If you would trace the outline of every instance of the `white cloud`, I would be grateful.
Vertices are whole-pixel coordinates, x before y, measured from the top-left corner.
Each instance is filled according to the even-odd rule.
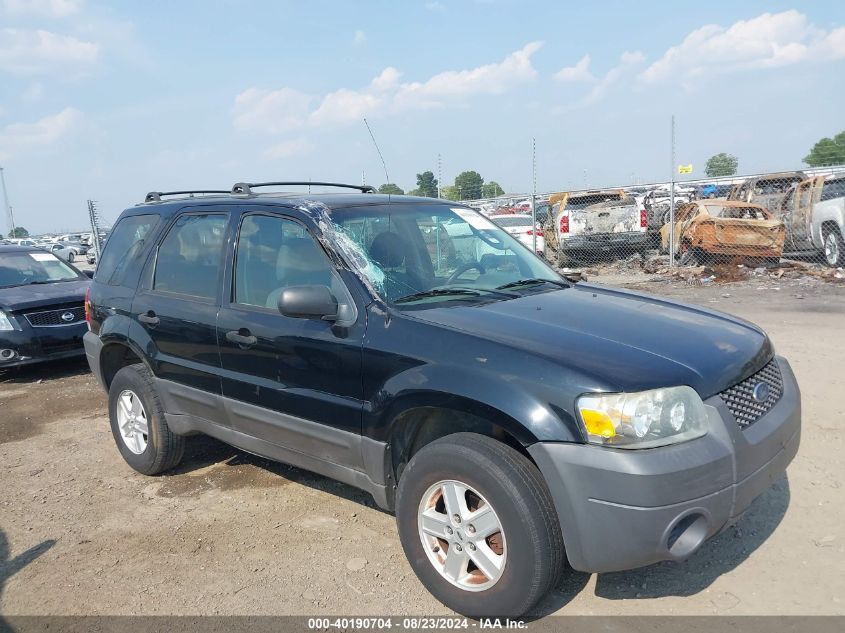
[[[300,127],[305,124],[311,99],[308,95],[289,88],[271,91],[255,88],[250,88],[237,96],[235,100],[235,116],[234,121],[235,127],[241,130],[275,133],[285,132]]]
[[[584,100],[584,104],[587,105],[600,101],[605,95],[610,90],[628,77],[634,68],[641,65],[646,59],[645,55],[640,51],[626,52],[621,55],[619,64],[608,71],[593,87]]]
[[[99,46],[95,43],[83,41],[73,37],[44,30],[28,30],[5,28],[0,31],[0,71],[24,74],[39,73],[94,63],[97,59],[99,54]]]
[[[314,148],[313,144],[302,138],[298,138],[280,142],[266,149],[264,153],[265,158],[271,159],[281,159],[299,155],[309,152]]]
[[[312,110],[312,97],[287,87],[274,91],[251,88],[237,96],[235,102],[235,127],[258,131],[282,132],[302,126],[317,126],[345,124],[361,120],[363,116],[386,113],[392,114],[409,110],[450,105],[477,94],[502,94],[520,84],[535,78],[537,74],[531,63],[531,56],[542,46],[542,42],[532,42],[499,62],[459,71],[446,71],[433,76],[424,82],[400,82],[402,73],[393,67],[386,68],[363,89],[357,90],[344,88],[324,95]]]
[[[357,30],[353,37],[353,45],[360,46],[365,44],[367,40],[366,34],[361,30]]]
[[[56,114],[44,117],[34,123],[19,123],[9,124],[0,130],[0,151],[4,152],[0,157],[5,159],[10,156],[26,150],[48,147],[71,133],[78,127],[82,120],[82,113],[74,108],[67,108]]]
[[[27,87],[21,94],[19,98],[23,101],[28,102],[35,102],[39,101],[43,98],[45,93],[43,84],[36,82]]]
[[[4,12],[10,14],[32,14],[54,18],[59,18],[68,16],[79,12],[84,4],[84,0],[0,0],[0,8]]]
[[[590,61],[591,61],[590,55],[586,54],[573,66],[565,67],[558,71],[554,76],[555,80],[562,81],[587,82],[594,81],[594,77],[589,70]]]
[[[780,13],[765,13],[752,19],[739,21],[727,28],[717,25],[705,25],[691,32],[682,43],[667,50],[665,54],[641,73],[640,78],[643,82],[654,83],[674,78],[682,80],[701,75],[786,66],[794,63],[815,61],[822,62],[845,57],[845,26],[826,31],[811,24],[806,16],[793,9]]]

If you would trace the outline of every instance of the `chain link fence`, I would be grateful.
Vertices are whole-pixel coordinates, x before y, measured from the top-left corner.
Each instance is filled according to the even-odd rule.
[[[471,201],[470,203],[559,268],[599,270],[641,270],[648,273],[714,279],[719,276],[741,277],[747,271],[796,269],[821,278],[845,282],[845,166],[700,180],[599,188]]]

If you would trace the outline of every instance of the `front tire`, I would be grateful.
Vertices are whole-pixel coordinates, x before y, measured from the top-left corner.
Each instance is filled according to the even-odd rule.
[[[184,437],[176,435],[167,426],[162,405],[154,389],[152,373],[144,364],[135,364],[120,369],[114,377],[109,388],[109,414],[112,433],[118,449],[126,462],[135,470],[146,475],[155,475],[175,467],[180,463],[184,453]]]
[[[825,260],[828,265],[832,267],[845,267],[845,242],[838,227],[831,227],[824,232],[824,250]]]
[[[73,263],[75,259],[75,256],[73,252],[72,251],[68,253],[68,255],[67,259],[69,263]]]
[[[557,580],[563,568],[564,548],[558,520],[549,491],[539,471],[526,457],[501,442],[473,433],[457,433],[432,442],[416,453],[402,473],[397,493],[396,518],[401,542],[409,562],[422,583],[443,604],[459,613],[473,617],[519,617],[532,608]]]

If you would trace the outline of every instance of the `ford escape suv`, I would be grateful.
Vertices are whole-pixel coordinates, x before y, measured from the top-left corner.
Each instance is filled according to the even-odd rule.
[[[90,330],[83,338],[91,369],[108,392],[111,429],[120,455],[137,471],[151,476],[175,467],[182,458],[186,436],[202,432],[254,454],[305,468],[370,492],[378,505],[395,513],[400,540],[412,568],[430,592],[454,611],[477,616],[524,614],[570,566],[589,573],[622,570],[688,556],[733,521],[781,474],[798,451],[801,397],[792,370],[758,327],[727,315],[632,292],[567,281],[505,231],[470,208],[444,200],[374,194],[371,189],[333,194],[257,193],[262,186],[298,183],[238,183],[229,191],[176,196],[155,192],[120,216],[106,244],[86,304]]]

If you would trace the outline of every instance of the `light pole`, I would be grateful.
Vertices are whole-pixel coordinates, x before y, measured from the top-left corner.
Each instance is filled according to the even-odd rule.
[[[9,237],[15,237],[15,226],[14,217],[9,203],[4,174],[4,168],[0,166],[0,181],[2,184],[5,208],[9,225]]]

